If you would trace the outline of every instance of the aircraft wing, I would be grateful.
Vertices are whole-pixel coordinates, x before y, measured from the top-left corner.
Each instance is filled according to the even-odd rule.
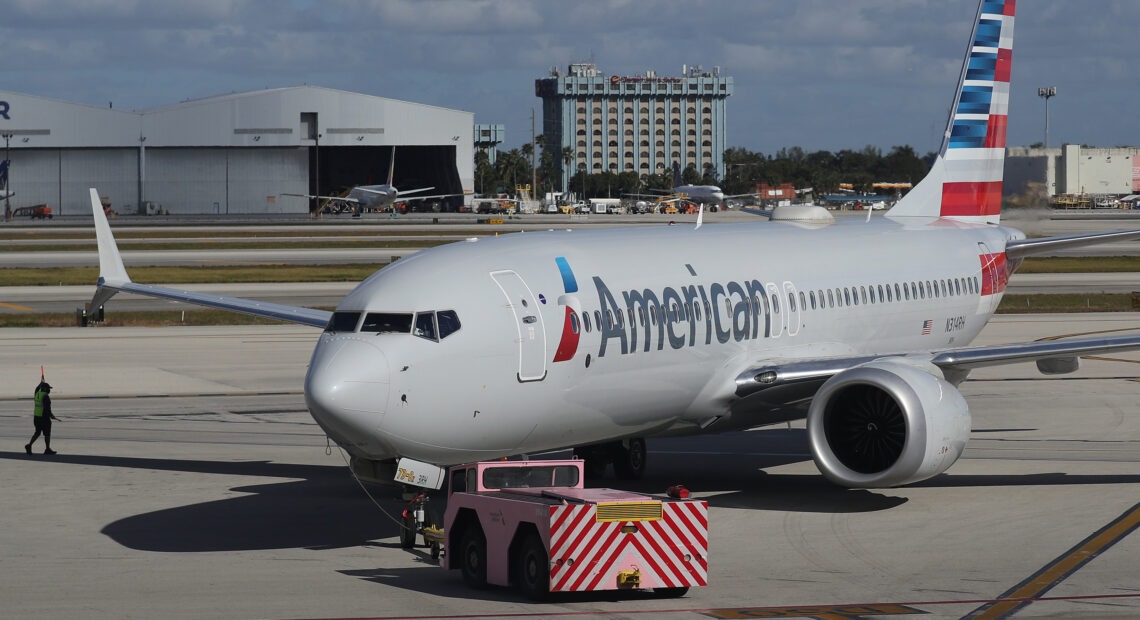
[[[740,398],[768,392],[782,402],[791,402],[809,397],[828,379],[844,371],[872,361],[895,358],[912,362],[927,362],[941,369],[947,377],[963,380],[970,369],[1032,361],[1038,362],[1038,367],[1044,374],[1057,374],[1076,370],[1076,358],[1088,355],[1140,350],[1140,334],[1084,338],[1068,338],[1021,343],[938,350],[923,354],[919,353],[855,356],[808,360],[793,360],[755,365],[738,374],[735,379],[735,395]]]
[[[206,294],[132,282],[127,274],[96,189],[91,188],[90,192],[98,245],[100,272],[97,288],[91,303],[92,308],[101,307],[115,294],[120,291],[200,305],[316,327],[325,327],[333,314],[327,311],[244,299]]]
[[[406,202],[448,197],[460,196],[463,194],[456,193],[444,194],[421,196],[405,197],[403,192],[401,191],[399,195],[396,199],[397,202]]]
[[[360,201],[354,198],[338,196],[313,195],[290,193],[283,193],[279,196],[302,197],[308,199],[316,198],[318,199],[338,201],[350,203],[357,203]]]

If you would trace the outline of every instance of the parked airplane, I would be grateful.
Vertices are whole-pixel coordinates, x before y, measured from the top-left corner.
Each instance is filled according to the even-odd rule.
[[[397,202],[404,202],[428,200],[463,195],[458,193],[412,196],[418,193],[433,190],[434,186],[409,190],[398,190],[393,184],[395,153],[395,146],[393,146],[388,174],[387,183],[378,185],[355,186],[345,196],[329,196],[286,193],[280,194],[284,196],[303,197],[309,199],[317,198],[323,200],[327,200],[346,205],[351,212],[358,213],[362,210],[383,211],[389,209]]]
[[[10,160],[0,161],[0,200],[16,195],[15,192],[8,191],[8,184]]]
[[[363,281],[331,312],[208,295],[130,282],[95,191],[91,192],[102,270],[92,306],[100,306],[118,291],[173,299],[321,327],[305,382],[305,398],[313,417],[330,438],[351,454],[353,470],[368,477],[436,487],[441,465],[572,447],[597,471],[612,461],[619,476],[636,477],[645,469],[645,437],[719,432],[757,427],[805,417],[812,456],[823,475],[841,486],[865,488],[908,484],[938,475],[960,458],[970,434],[970,409],[957,387],[977,367],[1032,361],[1046,374],[1074,371],[1081,355],[1140,349],[1140,334],[968,347],[994,313],[1010,275],[1024,257],[1048,250],[1140,237],[1140,230],[1034,239],[999,223],[1015,0],[982,0],[938,157],[925,180],[883,217],[834,219],[821,207],[776,207],[770,219],[743,224],[549,231],[473,239],[424,251],[390,265]]]
[[[720,187],[713,185],[702,185],[682,184],[674,187],[670,195],[678,199],[683,199],[696,204],[704,204],[712,206],[714,211],[719,207],[725,205],[727,199],[749,196],[755,196],[755,193],[726,195]],[[664,197],[659,195],[630,194],[629,197],[644,198],[652,197],[658,199]]]

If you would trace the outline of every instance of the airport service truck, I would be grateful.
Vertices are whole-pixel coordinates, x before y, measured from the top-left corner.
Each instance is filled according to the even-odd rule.
[[[583,460],[538,461],[488,461],[453,467],[448,473],[448,494],[442,530],[429,525],[421,529],[434,557],[443,556],[442,567],[460,570],[466,584],[480,589],[488,585],[515,586],[530,598],[541,600],[553,592],[651,589],[656,596],[682,597],[690,587],[708,584],[708,506],[706,501],[690,499],[684,487],[673,487],[666,498],[605,488],[589,489],[583,486]],[[414,519],[416,507],[404,513]]]

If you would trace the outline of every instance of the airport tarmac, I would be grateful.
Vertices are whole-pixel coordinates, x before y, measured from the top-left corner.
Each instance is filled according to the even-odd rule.
[[[544,605],[526,602],[509,590],[470,591],[457,574],[434,566],[425,550],[401,550],[396,525],[379,511],[398,512],[402,504],[377,487],[377,505],[363,492],[305,411],[300,389],[316,330],[294,326],[269,327],[0,329],[0,494],[3,513],[0,597],[7,617],[68,618],[397,618],[602,617],[613,618],[876,617],[918,615],[935,618],[1134,618],[1140,615],[1140,407],[1140,353],[1088,361],[1078,374],[1043,378],[1031,364],[983,369],[962,386],[972,409],[975,430],[963,459],[940,477],[906,488],[868,491],[839,490],[824,481],[808,457],[803,425],[698,438],[650,440],[650,473],[637,484],[604,483],[655,493],[680,482],[711,503],[710,585],[679,599],[610,594],[558,597]],[[1140,329],[1140,312],[1096,315],[1002,315],[978,338],[979,345],[1069,334]],[[55,457],[22,452],[31,429],[31,395],[42,363],[53,386]]]

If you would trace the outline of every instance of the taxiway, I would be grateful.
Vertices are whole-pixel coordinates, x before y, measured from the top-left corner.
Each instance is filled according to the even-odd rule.
[[[510,590],[473,591],[432,563],[425,550],[401,550],[395,525],[379,508],[398,514],[401,503],[379,488],[375,504],[350,476],[338,449],[329,446],[306,412],[300,390],[316,329],[280,327],[4,329],[0,338],[0,505],[4,505],[0,598],[9,617],[68,618],[599,617],[630,618],[852,617],[914,615],[933,618],[1042,617],[1129,618],[1140,616],[1140,504],[1140,353],[1089,360],[1077,374],[1043,378],[1031,364],[978,370],[964,386],[975,424],[965,456],[945,474],[911,487],[873,491],[841,490],[826,483],[809,460],[802,425],[708,437],[650,441],[650,474],[636,484],[605,483],[655,493],[682,482],[711,504],[711,585],[674,600],[609,594],[563,597],[544,604],[526,603]],[[998,315],[978,340],[978,344],[1140,328],[1140,312],[1108,315]],[[54,457],[23,454],[31,429],[31,393],[43,364],[55,390]]]

